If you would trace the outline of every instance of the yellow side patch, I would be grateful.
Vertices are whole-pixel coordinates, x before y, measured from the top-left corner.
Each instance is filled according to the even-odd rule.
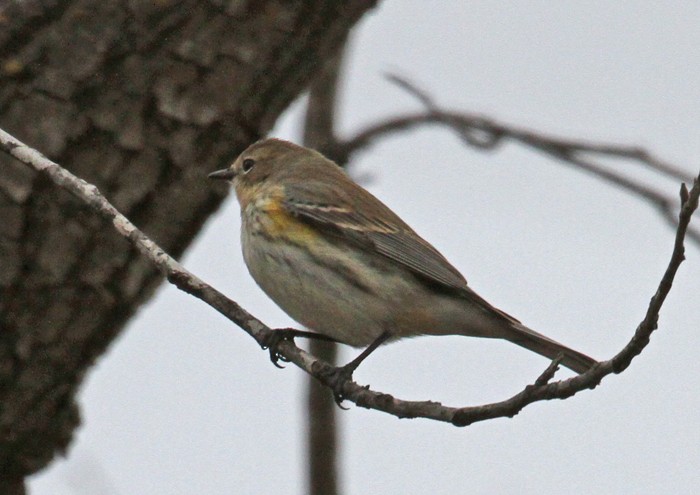
[[[288,212],[282,204],[283,194],[281,190],[277,190],[266,196],[256,198],[255,203],[255,207],[260,213],[259,219],[261,224],[261,228],[265,230],[266,234],[271,237],[280,237],[297,244],[306,244],[318,240],[318,235],[313,228],[302,222]]]

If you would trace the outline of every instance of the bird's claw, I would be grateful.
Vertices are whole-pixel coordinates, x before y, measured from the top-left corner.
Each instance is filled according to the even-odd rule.
[[[333,393],[334,399],[338,407],[344,410],[349,410],[341,404],[346,399],[343,391],[345,384],[352,381],[355,367],[346,365],[342,367],[334,367],[324,375]]]
[[[262,349],[269,349],[270,359],[275,366],[279,368],[285,368],[277,363],[280,361],[287,362],[290,360],[278,352],[278,346],[283,341],[292,341],[297,337],[334,342],[339,342],[338,340],[322,334],[289,328],[285,328],[281,329],[277,329],[272,331],[267,339],[262,345]]]
[[[278,347],[281,342],[287,340],[293,340],[297,335],[296,331],[292,329],[279,329],[271,332],[267,340],[262,344],[262,348],[269,350],[270,360],[276,367],[281,369],[285,367],[279,364],[280,361],[285,362],[290,362],[287,358],[278,351]]]

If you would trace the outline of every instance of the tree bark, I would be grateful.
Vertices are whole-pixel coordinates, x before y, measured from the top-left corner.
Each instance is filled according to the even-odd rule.
[[[334,54],[360,16],[375,5],[376,1],[194,1],[168,2],[76,0],[10,2],[0,7],[0,125],[101,189],[115,206],[171,254],[180,255],[225,196],[224,188],[214,190],[205,179],[206,172],[223,167],[248,144],[265,134],[288,104],[305,88],[327,58]],[[74,396],[86,372],[163,278],[123,239],[80,202],[4,154],[0,157],[0,477],[20,490],[23,478],[47,465],[57,452],[64,452],[80,419]]]

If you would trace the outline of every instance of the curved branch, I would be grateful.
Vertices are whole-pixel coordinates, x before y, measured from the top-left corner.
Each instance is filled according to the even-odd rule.
[[[351,382],[342,383],[342,390],[344,397],[362,407],[383,411],[401,418],[421,417],[451,423],[456,426],[465,426],[475,422],[500,417],[512,417],[529,404],[541,400],[564,399],[584,390],[596,387],[605,376],[624,371],[634,357],[640,353],[648,343],[650,335],[657,327],[659,312],[670,290],[677,271],[684,258],[684,240],[692,214],[697,208],[700,195],[700,177],[697,177],[690,192],[683,186],[681,190],[681,207],[672,257],[656,292],[651,300],[646,314],[629,343],[613,358],[599,363],[587,372],[565,380],[549,383],[556,368],[556,359],[535,382],[507,400],[486,405],[456,408],[429,401],[405,401]],[[111,222],[119,233],[126,238],[145,256],[166,275],[170,283],[204,301],[246,331],[263,347],[269,342],[274,331],[233,301],[191,273],[166,253],[112,206],[95,186],[83,181],[0,129],[0,148],[34,169],[47,175],[52,182],[81,199],[100,215]],[[293,342],[282,341],[277,348],[284,359],[290,361],[333,390],[340,385],[333,377],[338,377],[334,367],[297,347]]]
[[[381,137],[423,125],[434,124],[444,125],[455,132],[465,143],[478,149],[491,150],[508,140],[521,144],[598,177],[650,202],[668,224],[676,228],[678,224],[672,198],[635,180],[610,169],[595,161],[595,156],[631,160],[672,179],[688,182],[692,181],[692,177],[682,170],[639,147],[561,138],[499,122],[493,119],[467,113],[454,112],[440,108],[427,93],[417,88],[410,82],[396,75],[388,75],[388,79],[418,99],[426,107],[425,111],[392,118],[368,127],[351,138],[337,144],[335,153],[345,161],[354,153],[368,147]],[[687,237],[700,247],[700,230],[690,228]]]

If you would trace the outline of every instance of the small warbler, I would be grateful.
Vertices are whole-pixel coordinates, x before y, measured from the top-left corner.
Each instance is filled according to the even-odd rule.
[[[460,335],[504,339],[551,359],[560,357],[563,365],[578,373],[587,372],[597,361],[524,326],[519,321],[488,303],[471,289],[462,275],[435,248],[416,233],[390,209],[351,179],[340,167],[316,151],[278,139],[266,139],[249,146],[229,168],[209,174],[210,178],[231,181],[241,208],[241,238],[244,260],[254,280],[288,315],[309,329],[343,343],[358,347],[368,347],[352,368],[384,341],[419,335]]]

